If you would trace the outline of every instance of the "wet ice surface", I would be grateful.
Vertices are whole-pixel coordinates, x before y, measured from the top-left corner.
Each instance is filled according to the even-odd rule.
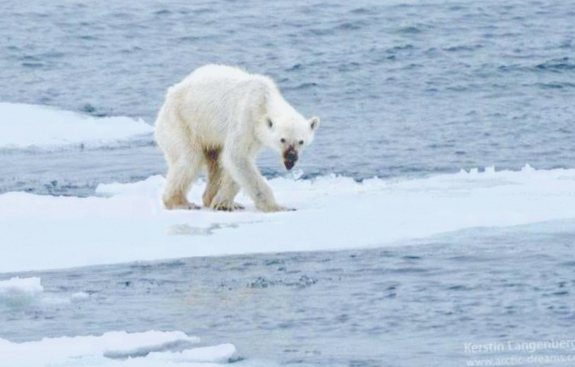
[[[573,119],[575,112],[574,10],[571,1],[454,1],[361,1],[329,3],[321,0],[263,3],[256,1],[169,2],[148,0],[133,3],[104,1],[98,3],[29,1],[24,12],[19,1],[7,0],[2,5],[0,52],[0,83],[11,86],[0,90],[0,101],[47,104],[95,115],[141,117],[152,124],[167,87],[182,79],[192,69],[209,62],[233,63],[274,76],[289,101],[306,114],[319,114],[323,122],[316,140],[300,164],[308,176],[334,172],[358,178],[410,176],[487,166],[518,169],[527,162],[536,168],[573,167],[575,163]],[[0,191],[19,190],[64,194],[90,194],[98,181],[129,181],[164,171],[161,155],[151,144],[132,149],[105,149],[40,155],[24,152],[0,153]],[[263,160],[265,174],[274,175],[283,171],[276,157]],[[43,172],[33,178],[29,172]]]
[[[204,209],[167,211],[160,200],[165,180],[162,176],[151,176],[145,180],[127,184],[101,184],[96,191],[98,195],[87,198],[52,196],[13,192],[0,195],[0,231],[3,240],[0,244],[0,272],[53,269],[198,256],[209,256],[288,251],[312,251],[397,246],[410,239],[423,238],[470,228],[489,227],[503,227],[575,219],[575,169],[539,170],[526,166],[520,171],[497,171],[491,168],[481,173],[475,170],[411,180],[393,180],[371,179],[359,183],[350,178],[334,176],[322,176],[313,180],[273,179],[268,181],[279,203],[298,210],[276,213],[259,213],[245,194],[238,195],[237,201],[246,205],[245,210],[230,213]],[[205,182],[197,182],[188,195],[190,202],[201,203]]]
[[[409,247],[358,251],[299,253],[182,259],[174,261],[95,267],[53,272],[36,272],[23,275],[41,277],[45,293],[62,297],[85,291],[89,296],[79,301],[62,304],[31,303],[24,308],[0,304],[1,338],[22,341],[48,336],[97,334],[113,329],[132,331],[157,330],[181,330],[191,335],[200,335],[207,345],[229,342],[236,346],[240,355],[248,360],[272,360],[280,363],[340,366],[460,366],[472,356],[464,352],[464,342],[482,343],[515,340],[544,340],[550,338],[569,337],[575,317],[573,310],[575,278],[573,222],[560,223],[495,230],[470,230],[413,244]]]

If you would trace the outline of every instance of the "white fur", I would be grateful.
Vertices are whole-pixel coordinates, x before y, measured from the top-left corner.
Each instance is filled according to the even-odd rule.
[[[165,156],[168,165],[167,184],[164,196],[164,202],[167,208],[196,208],[185,199],[190,186],[204,165],[208,168],[208,183],[204,198],[204,205],[217,209],[231,210],[242,207],[232,201],[241,187],[253,199],[258,209],[264,211],[277,211],[286,209],[277,204],[270,188],[254,163],[258,153],[264,145],[283,155],[289,148],[298,153],[312,141],[320,120],[316,116],[308,121],[292,107],[282,96],[276,85],[269,77],[248,73],[237,68],[220,65],[207,65],[197,69],[182,81],[168,90],[164,105],[160,109],[156,123],[156,139]]]

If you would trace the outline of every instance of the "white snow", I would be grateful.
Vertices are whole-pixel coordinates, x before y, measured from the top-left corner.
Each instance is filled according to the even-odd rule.
[[[32,147],[46,149],[56,148],[61,149],[67,145],[86,146],[94,146],[125,141],[138,136],[151,133],[154,129],[142,120],[138,120],[127,117],[103,117],[99,118],[68,111],[59,110],[45,106],[9,103],[0,103],[0,148],[28,148]]]
[[[198,367],[216,367],[228,363],[236,352],[236,348],[230,344],[202,347],[195,346],[200,342],[199,338],[187,335],[179,331],[166,332],[158,331],[149,331],[140,333],[108,332],[100,336],[84,336],[49,338],[30,342],[16,343],[0,338],[0,361],[9,363],[10,367],[76,366],[123,367],[173,367],[177,366]]]
[[[256,212],[246,196],[240,196],[238,201],[247,204],[247,211],[230,213],[207,210],[189,211],[167,211],[161,206],[160,199],[164,178],[157,175],[137,183],[100,185],[96,191],[103,196],[85,198],[41,196],[17,192],[0,194],[0,273],[39,269],[49,269],[124,262],[215,255],[292,251],[304,251],[374,247],[403,244],[406,240],[426,237],[475,227],[503,227],[550,221],[575,219],[575,169],[535,170],[527,166],[522,171],[473,171],[400,181],[373,179],[358,183],[349,178],[332,176],[298,181],[279,177],[270,181],[280,203],[297,209],[297,211],[268,214]],[[191,190],[190,200],[200,203],[203,184],[199,183]]]

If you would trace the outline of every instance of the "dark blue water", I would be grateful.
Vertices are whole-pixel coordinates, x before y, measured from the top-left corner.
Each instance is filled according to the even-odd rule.
[[[575,167],[575,40],[575,6],[571,0],[545,1],[382,1],[364,0],[350,2],[302,1],[277,2],[247,1],[162,1],[146,0],[137,2],[27,1],[25,10],[20,1],[6,0],[0,4],[0,86],[0,100],[46,104],[97,115],[125,115],[144,118],[152,124],[166,89],[199,65],[215,62],[237,65],[275,77],[287,98],[304,113],[321,115],[323,123],[317,139],[301,164],[307,176],[334,172],[356,177],[405,177],[494,165],[501,168],[519,168],[528,163],[536,168]],[[0,189],[70,194],[90,193],[97,181],[128,181],[164,171],[160,153],[151,145],[133,151],[124,149],[35,156],[18,153],[0,155]],[[263,159],[264,172],[271,176],[283,170],[275,158]],[[29,173],[47,168],[49,172],[32,178]]]
[[[575,243],[571,224],[562,229],[560,223],[550,230],[544,226],[499,230],[473,230],[435,239],[416,242],[410,246],[375,250],[237,256],[218,258],[200,258],[20,274],[41,277],[47,296],[65,298],[78,291],[91,294],[87,300],[65,304],[32,304],[25,307],[0,307],[0,337],[20,341],[49,336],[97,334],[115,329],[137,331],[152,329],[179,330],[199,336],[207,343],[233,342],[247,360],[262,359],[285,364],[324,366],[465,366],[468,360],[506,356],[505,352],[474,354],[466,352],[464,343],[505,343],[509,341],[544,341],[550,339],[574,339],[572,326],[575,321],[575,263],[572,256]],[[534,355],[575,354],[575,350],[541,350]],[[525,351],[506,354],[528,357]]]

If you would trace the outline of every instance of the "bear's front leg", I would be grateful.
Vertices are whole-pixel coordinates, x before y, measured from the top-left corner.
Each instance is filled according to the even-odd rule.
[[[261,202],[260,204],[256,203],[256,208],[261,211],[264,212],[271,212],[290,211],[295,211],[295,209],[285,207],[277,204],[278,203],[272,202]]]
[[[226,153],[223,160],[226,170],[230,173],[232,177],[246,192],[253,200],[258,210],[265,212],[273,212],[291,210],[282,206],[278,205],[271,189],[256,166],[254,161],[247,158],[232,154]]]
[[[222,174],[221,183],[216,194],[210,203],[210,207],[215,210],[228,211],[243,210],[244,206],[233,201],[241,188],[235,183],[230,174],[224,171]]]

